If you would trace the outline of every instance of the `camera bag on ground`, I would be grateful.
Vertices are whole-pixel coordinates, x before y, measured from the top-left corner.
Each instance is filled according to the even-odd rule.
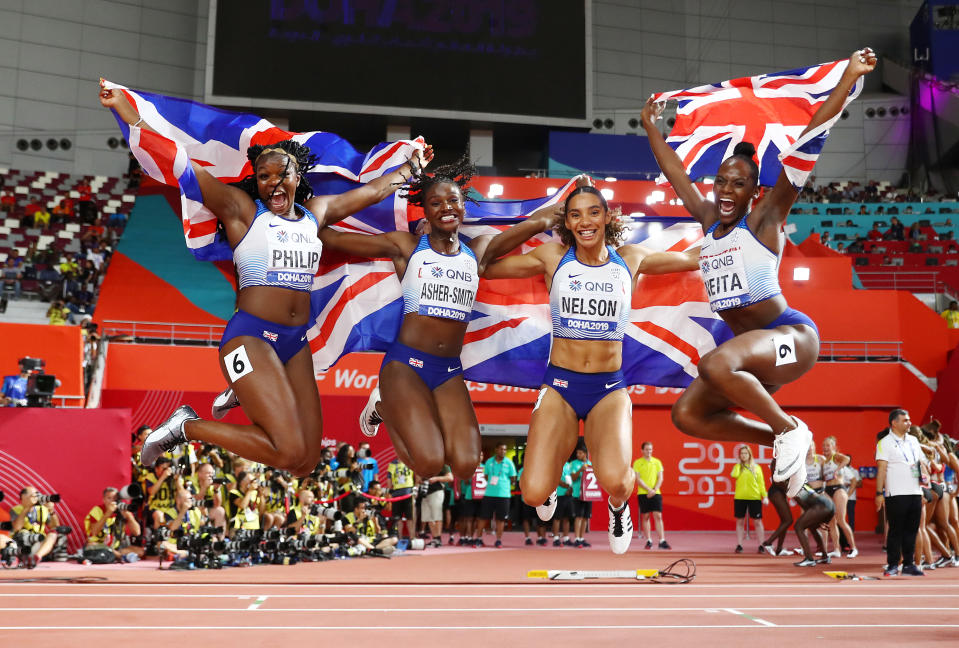
[[[84,561],[88,561],[93,564],[111,564],[115,562],[115,557],[113,551],[108,547],[104,545],[89,545],[83,549],[83,557]]]

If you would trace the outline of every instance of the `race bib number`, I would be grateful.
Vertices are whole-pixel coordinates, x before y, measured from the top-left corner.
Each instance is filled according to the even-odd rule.
[[[790,332],[786,334],[777,334],[773,336],[773,343],[776,355],[776,366],[791,364],[797,362],[794,337]]]
[[[479,499],[484,496],[487,485],[487,481],[482,466],[479,466],[474,473],[471,482],[471,486],[473,499]]]
[[[267,280],[272,281],[310,286],[319,266],[320,253],[318,240],[315,235],[286,222],[281,217],[275,216],[269,225],[267,238],[268,244],[268,255]]]
[[[700,265],[704,282],[711,306],[713,310],[729,308],[745,302],[744,297],[749,295],[749,287],[741,248],[736,247],[717,255],[700,257]]]
[[[253,370],[252,364],[249,359],[244,345],[241,345],[222,358],[231,381],[235,382],[240,378],[252,372]]]
[[[593,470],[591,466],[588,465],[584,467],[581,495],[583,501],[602,501],[602,492]]]
[[[494,486],[498,485],[499,479],[499,477],[494,475],[490,477],[489,481],[489,485]]]

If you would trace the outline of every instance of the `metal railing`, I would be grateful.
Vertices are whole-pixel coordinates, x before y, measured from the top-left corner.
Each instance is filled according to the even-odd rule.
[[[856,269],[856,273],[865,288],[870,289],[881,289],[902,290],[921,293],[931,293],[935,294],[949,290],[949,286],[941,279],[939,271],[870,270]]]
[[[120,343],[179,344],[213,346],[218,344],[225,328],[224,324],[195,324],[172,322],[148,322],[105,320],[102,326],[103,334],[113,342]]]
[[[84,408],[86,399],[84,396],[68,395],[58,395],[54,394],[51,398],[51,402],[55,408]]]
[[[902,342],[898,341],[821,341],[818,362],[898,362],[903,360],[902,351]]]

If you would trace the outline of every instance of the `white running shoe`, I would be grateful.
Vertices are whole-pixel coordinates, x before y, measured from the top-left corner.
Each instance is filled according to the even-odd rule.
[[[805,481],[805,459],[812,440],[812,434],[806,424],[794,416],[798,427],[776,435],[773,447],[773,455],[776,459],[776,468],[772,481],[781,482],[787,482],[786,489],[787,498],[793,498],[801,489]]]
[[[151,467],[162,454],[187,441],[183,428],[186,421],[200,419],[195,411],[188,405],[182,405],[174,411],[168,419],[156,428],[145,438],[140,454],[140,463],[146,467]]]
[[[555,489],[547,498],[544,503],[536,507],[537,514],[541,521],[546,522],[550,521],[553,517],[557,504],[557,494]]]
[[[214,419],[219,420],[223,418],[230,410],[240,405],[238,398],[232,388],[229,387],[218,395],[213,402],[211,410],[211,414]]]
[[[858,555],[858,548],[854,549],[853,549],[845,556],[848,558],[856,558]]]
[[[380,392],[377,386],[371,393],[367,403],[360,415],[359,420],[359,425],[362,433],[367,437],[371,438],[376,436],[379,426],[383,420],[376,410],[376,406],[380,401]]]
[[[609,518],[608,537],[611,551],[615,554],[624,554],[628,549],[632,540],[633,528],[628,503],[624,503],[620,509],[616,511],[608,502]]]
[[[829,557],[833,557],[837,558],[842,556],[841,552],[837,550],[828,553],[827,556]]]

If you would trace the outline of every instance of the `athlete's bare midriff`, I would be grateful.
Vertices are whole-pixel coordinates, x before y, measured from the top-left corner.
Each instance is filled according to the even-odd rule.
[[[462,352],[465,333],[468,323],[450,319],[417,314],[412,312],[405,315],[397,340],[401,344],[439,357],[459,357]]]
[[[759,302],[746,306],[719,311],[718,314],[729,327],[736,336],[748,331],[762,329],[775,320],[788,308],[785,298],[780,294]]]
[[[267,286],[249,286],[239,292],[237,303],[238,308],[256,317],[285,326],[301,326],[309,323],[310,311],[310,293],[305,291],[293,290],[287,288]]]
[[[568,370],[583,373],[601,373],[618,371],[622,365],[622,342],[607,340],[579,340],[560,338],[553,338],[550,359],[551,364]]]

